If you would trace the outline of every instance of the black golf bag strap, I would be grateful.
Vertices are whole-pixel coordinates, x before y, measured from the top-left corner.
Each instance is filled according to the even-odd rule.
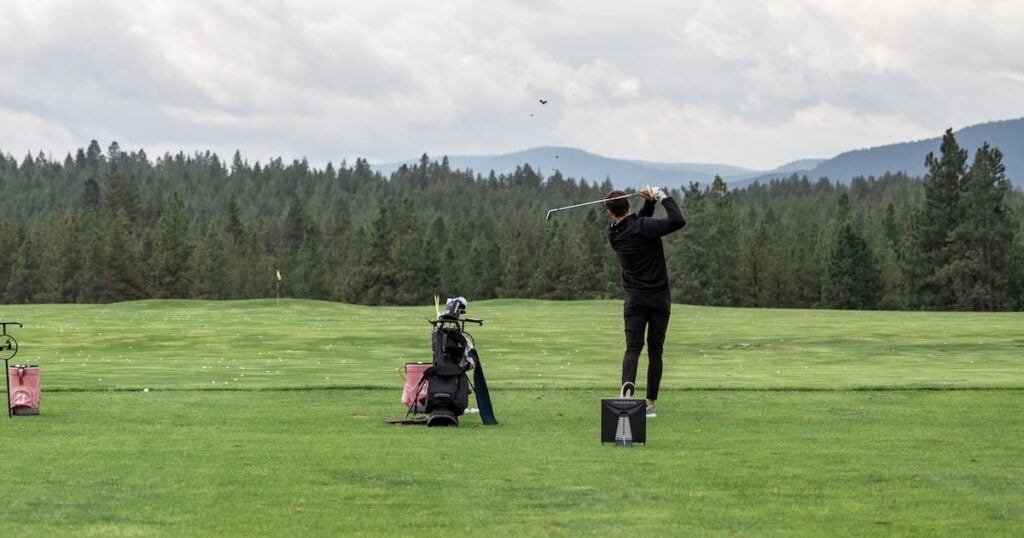
[[[478,354],[475,349],[469,350],[469,356],[475,363],[474,376],[474,387],[479,411],[483,424],[488,425],[496,425],[498,422],[495,416],[486,381],[481,361]]]

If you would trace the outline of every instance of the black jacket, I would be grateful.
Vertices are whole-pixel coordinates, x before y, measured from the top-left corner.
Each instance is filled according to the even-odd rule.
[[[628,293],[652,294],[668,292],[669,286],[661,237],[682,228],[686,223],[679,207],[672,197],[667,197],[662,202],[667,212],[667,218],[661,219],[652,218],[657,202],[648,199],[638,213],[629,215],[619,223],[611,222],[608,227],[609,242],[619,258],[623,288]]]

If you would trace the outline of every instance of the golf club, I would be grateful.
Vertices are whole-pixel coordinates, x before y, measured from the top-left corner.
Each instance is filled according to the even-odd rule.
[[[4,362],[4,369],[3,373],[6,384],[6,392],[7,406],[9,418],[12,418],[12,407],[9,365],[8,361],[14,357],[18,351],[18,344],[13,335],[7,335],[7,325],[16,325],[19,327],[23,327],[21,323],[15,322],[0,322],[0,326],[2,326],[2,336],[4,339],[4,343],[0,345],[0,354],[4,355],[2,359]]]
[[[637,196],[640,194],[638,192],[621,196],[598,200],[562,207],[552,209],[547,212],[545,220],[550,220],[553,213],[559,211],[581,207],[605,202],[615,200]]]

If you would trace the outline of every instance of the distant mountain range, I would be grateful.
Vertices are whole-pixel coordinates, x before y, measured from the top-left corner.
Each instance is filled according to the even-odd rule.
[[[784,174],[774,171],[737,181],[734,186],[740,186],[757,181],[761,182],[795,173],[808,176],[813,181],[823,177],[844,182],[858,176],[879,176],[887,172],[903,172],[912,176],[922,176],[926,173],[925,156],[930,152],[939,155],[941,140],[941,136],[918,141],[899,143],[844,152],[834,157],[797,170],[787,170]],[[1007,177],[1016,185],[1024,188],[1024,118],[978,124],[954,131],[954,135],[959,145],[969,151],[969,165],[976,149],[986,142],[1002,151]]]
[[[525,164],[547,177],[557,170],[566,178],[585,179],[589,182],[601,183],[607,178],[618,188],[643,186],[648,184],[677,186],[684,185],[690,181],[710,181],[716,174],[739,181],[765,172],[721,164],[691,163],[661,163],[611,158],[591,153],[577,148],[544,146],[502,155],[448,155],[449,166],[454,169],[468,169],[485,176],[492,170],[499,174],[508,174]],[[417,158],[402,162],[371,165],[386,176],[404,164],[411,166],[419,162]],[[438,161],[442,156],[430,156]]]
[[[502,155],[448,156],[450,167],[457,169],[468,169],[485,176],[492,170],[500,174],[513,172],[517,166],[528,164],[535,170],[546,176],[558,169],[563,176],[600,183],[607,178],[618,188],[637,187],[649,184],[683,188],[690,182],[709,182],[716,174],[737,188],[757,181],[764,182],[794,174],[805,175],[813,181],[825,176],[834,181],[846,182],[857,176],[879,176],[887,172],[903,172],[913,176],[922,176],[927,171],[924,165],[925,155],[930,152],[938,154],[941,138],[940,134],[934,138],[847,151],[829,159],[805,159],[789,163],[771,170],[753,170],[725,164],[693,163],[665,163],[611,158],[568,147],[540,147]],[[954,131],[958,144],[969,150],[972,158],[975,150],[986,142],[1002,151],[1008,176],[1015,185],[1024,187],[1024,118],[975,125]],[[403,164],[414,165],[418,158],[403,162],[378,164],[372,168],[388,175]],[[437,160],[441,156],[429,156]]]

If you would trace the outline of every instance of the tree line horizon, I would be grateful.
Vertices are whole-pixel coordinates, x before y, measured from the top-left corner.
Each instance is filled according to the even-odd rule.
[[[228,300],[283,296],[372,305],[431,304],[435,294],[480,300],[493,298],[592,299],[621,297],[616,259],[605,238],[606,215],[600,206],[558,213],[550,222],[543,219],[548,209],[600,198],[614,188],[610,180],[595,182],[543,173],[524,164],[508,175],[451,169],[447,157],[402,166],[385,178],[363,159],[313,169],[305,159],[251,164],[236,151],[229,164],[212,152],[165,154],[152,162],[143,151],[125,152],[113,141],[104,153],[96,140],[61,161],[29,154],[20,162],[0,152],[0,253],[0,301],[4,303],[101,303],[156,298]],[[855,178],[847,183],[796,176],[732,189],[721,179],[669,190],[681,203],[688,226],[663,239],[674,302],[695,305],[788,308],[1013,311],[1024,309],[1024,195],[1007,180],[1000,150],[983,144],[971,159],[947,129],[939,154],[921,155],[929,172],[919,178],[897,173]]]

